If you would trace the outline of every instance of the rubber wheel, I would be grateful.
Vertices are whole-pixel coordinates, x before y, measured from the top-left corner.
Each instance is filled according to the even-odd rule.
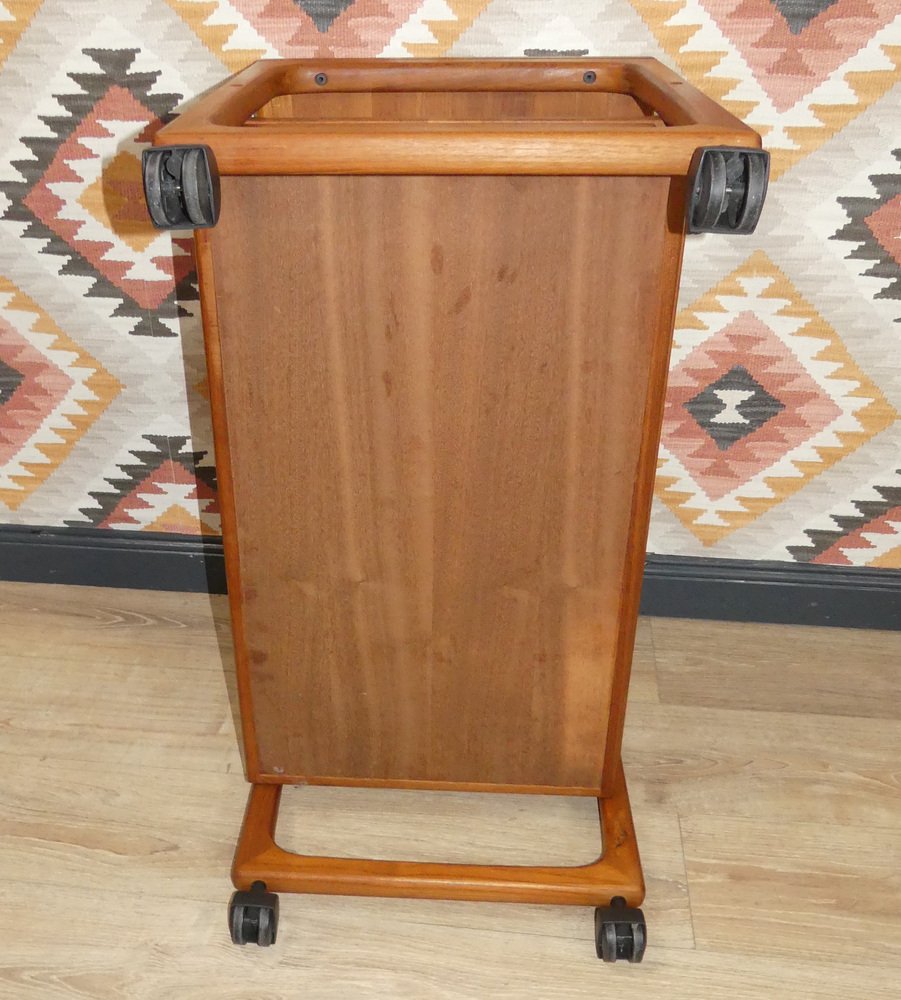
[[[182,195],[188,217],[196,225],[207,225],[213,221],[213,207],[209,179],[203,150],[197,148],[186,151],[182,159],[181,180]]]
[[[736,226],[743,230],[756,224],[756,218],[760,213],[767,187],[769,163],[763,156],[752,156],[746,158],[747,162],[745,178],[745,190],[740,212],[738,216]],[[752,221],[751,216],[756,216]]]
[[[727,206],[727,173],[725,156],[716,150],[708,154],[703,161],[695,186],[694,198],[695,202],[694,223],[698,229],[705,230],[715,225]]]
[[[606,962],[615,962],[619,956],[616,925],[610,922],[601,922],[600,939],[601,944],[600,957]]]
[[[597,957],[610,964],[622,959],[636,965],[642,961],[646,949],[647,939],[646,925],[641,909],[626,908],[624,904],[615,903],[608,907],[598,907],[595,912],[595,940]]]
[[[726,174],[726,202],[724,208],[723,217],[720,222],[724,222],[732,229],[737,229],[747,202],[749,159],[740,155],[726,156],[725,162]]]
[[[689,233],[749,234],[754,231],[759,220],[765,199],[769,172],[769,154],[761,150],[727,147],[702,147],[695,150],[689,170],[689,176],[693,177],[687,207],[687,229]]]
[[[155,226],[162,229],[206,228],[215,225],[218,218],[219,192],[218,176],[211,150],[201,146],[173,146],[145,150],[142,155],[145,198],[150,216]]]
[[[187,228],[190,222],[186,211],[182,189],[181,169],[183,160],[183,152],[179,148],[169,152],[163,161],[162,177],[164,209],[170,221],[170,225],[183,227]]]
[[[146,158],[144,170],[144,178],[145,195],[149,213],[155,225],[161,228],[168,227],[170,222],[163,209],[163,193],[162,176],[163,158],[159,155]]]
[[[249,894],[235,893],[229,906],[229,928],[232,942],[239,945],[255,944],[264,948],[276,943],[278,924],[278,908],[265,903],[247,902],[239,899]]]

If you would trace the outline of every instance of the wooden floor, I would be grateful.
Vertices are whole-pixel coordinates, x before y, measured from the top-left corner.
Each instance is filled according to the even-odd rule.
[[[577,998],[729,1000],[901,997],[901,638],[899,634],[653,619],[641,623],[624,753],[648,883],[649,948],[644,966],[604,966],[593,955],[591,911],[575,908],[283,896],[279,943],[270,950],[230,945],[225,922],[229,864],[245,798],[230,697],[227,614],[223,600],[204,596],[3,584],[0,599],[0,998],[131,1000],[295,1000]],[[375,856],[485,861],[581,863],[597,853],[596,813],[590,800],[325,789],[287,791],[279,838],[289,848]]]

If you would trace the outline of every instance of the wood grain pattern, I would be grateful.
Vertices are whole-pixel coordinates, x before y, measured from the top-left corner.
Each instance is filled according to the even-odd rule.
[[[282,795],[277,835],[279,844],[287,851],[308,855],[329,855],[333,857],[483,865],[574,866],[594,863],[601,849],[596,802],[586,797],[548,796],[539,811],[532,813],[533,795],[437,791],[299,786],[286,786]],[[422,840],[419,835],[423,813],[433,818],[442,831],[439,840]],[[540,823],[542,832],[533,829],[511,837],[510,831]]]
[[[336,134],[336,124],[353,129],[356,135],[367,140],[375,136],[409,137],[410,125],[404,121],[385,122],[366,118],[349,117],[341,119],[304,122],[304,137],[326,136],[331,140]],[[595,122],[578,121],[566,122],[566,130],[572,134],[591,135],[601,130],[629,131],[659,129],[665,127],[659,119],[644,117]],[[505,122],[503,128],[504,135],[545,138],[559,132],[560,120],[546,118],[525,122],[515,121]],[[257,134],[278,138],[297,132],[294,119],[277,117],[255,118],[247,122],[245,128],[259,130]],[[486,137],[490,143],[496,140],[498,128],[495,121],[473,120],[461,120],[454,123],[457,132]],[[450,142],[447,123],[440,121],[417,121],[416,134],[439,136]],[[451,170],[447,173],[552,173],[544,170],[515,170],[511,168],[505,171]],[[427,172],[408,169],[382,172],[399,173]],[[600,174],[617,172],[601,170],[580,172]],[[334,172],[370,173],[375,171],[350,170]],[[558,173],[570,173],[579,172],[570,170]]]
[[[755,821],[727,818],[720,819],[684,817],[682,827],[696,940],[702,947],[745,950],[790,956],[803,949],[805,955],[829,965],[866,964],[876,949],[885,961],[901,965],[901,841],[896,830],[846,831],[832,826],[827,833],[817,824],[784,822],[779,816],[767,816]]]
[[[223,470],[223,506],[240,718],[251,792],[231,875],[239,889],[261,880],[273,890],[300,892],[598,904],[618,895],[637,905],[645,893],[620,754],[662,403],[682,254],[687,160],[699,145],[759,144],[759,136],[654,61],[602,61],[596,71],[578,63],[472,62],[318,64],[308,61],[259,65],[210,94],[155,141],[209,144],[225,176],[220,227],[197,241],[217,449]],[[598,793],[604,857],[579,867],[500,867],[298,856],[282,850],[274,839],[282,783],[305,781]]]
[[[640,618],[637,625],[632,660],[628,695],[630,702],[642,702],[659,703],[659,693],[657,681],[654,646],[649,619]]]
[[[283,789],[277,836],[283,848],[302,854],[346,857],[504,865],[580,865],[596,859],[598,852],[598,811],[596,802],[585,798],[519,796],[440,792],[411,794],[404,791],[287,786]],[[643,805],[640,822],[642,862],[649,873],[647,905],[666,916],[655,930],[655,942],[668,947],[693,947],[693,941],[678,817],[674,809]],[[585,912],[577,908],[551,908],[526,904],[512,906],[496,903],[489,907],[472,905],[466,918],[468,925],[491,931],[496,925],[492,911],[501,907],[516,932],[559,934],[563,927],[577,939],[583,937]],[[540,913],[554,913],[561,922],[557,929],[540,926]],[[452,903],[451,914],[459,907]]]
[[[178,120],[190,129],[205,125],[239,126],[268,101],[283,95],[335,92],[343,94],[453,92],[501,93],[505,92],[578,93],[606,92],[634,97],[655,111],[662,104],[665,120],[673,125],[716,126],[753,135],[752,129],[654,58],[609,58],[583,59],[441,59],[435,60],[337,59],[259,60],[191,104]],[[589,84],[583,75],[590,69],[597,77]],[[172,122],[170,135],[178,131]]]
[[[640,666],[632,680],[652,691],[654,675],[677,672],[694,647],[704,648],[708,687],[718,687],[721,707],[630,699],[624,750],[648,885],[649,950],[641,968],[606,969],[594,956],[591,913],[584,908],[318,896],[282,897],[279,943],[270,951],[231,946],[224,918],[235,823],[246,794],[216,638],[228,616],[224,602],[202,596],[15,584],[0,585],[0,622],[7,661],[0,668],[0,870],[3,1000],[226,1000],[366,997],[375,1000],[590,1000],[609,988],[622,1000],[847,1000],[896,1000],[901,970],[898,949],[897,831],[901,818],[897,756],[901,726],[864,699],[855,703],[859,718],[830,714],[838,693],[885,682],[886,665],[895,664],[897,635],[828,632],[858,645],[847,671],[819,678],[816,659],[796,656],[809,630],[762,626],[768,669],[785,677],[786,701],[765,712],[747,709],[741,671],[733,682],[717,662],[755,638],[745,627],[696,622],[691,632],[668,629],[655,646],[648,621],[639,623]],[[344,790],[286,788],[280,834],[286,845],[314,852],[335,841],[349,854],[400,857],[435,844],[460,861],[480,861],[484,844],[506,861],[527,860],[558,841],[561,808],[594,810],[591,802],[532,797],[513,837],[505,796],[483,796],[472,820],[473,853],[444,831],[446,816],[429,795],[411,795],[403,823],[385,814],[382,793],[366,793],[342,829],[334,801]],[[43,615],[66,660],[32,643]],[[183,650],[182,664],[158,669],[159,642]],[[577,861],[589,816],[566,827]],[[884,699],[901,699],[901,677],[895,671],[895,688],[882,687]],[[803,683],[808,691],[804,708],[793,693]],[[686,876],[679,819],[686,833]]]
[[[650,342],[647,358],[647,386],[642,403],[640,422],[628,437],[635,454],[635,471],[628,511],[624,518],[626,543],[621,581],[621,595],[602,779],[602,794],[616,783],[616,767],[620,760],[625,711],[637,624],[654,482],[666,393],[666,385],[682,261],[686,196],[685,183],[678,177],[671,182],[667,198],[660,271],[655,284],[655,313],[653,322],[657,333]]]
[[[624,753],[632,774],[641,775],[635,806],[638,811],[643,804],[673,808],[685,816],[714,815],[752,819],[777,815],[786,822],[820,823],[824,831],[851,822],[871,828],[889,828],[897,824],[901,797],[901,768],[895,748],[901,744],[901,723],[883,719],[877,727],[870,719],[834,717],[812,713],[760,712],[731,708],[715,709],[664,703],[657,705],[631,700]],[[665,665],[668,654],[662,653],[658,660]],[[865,662],[879,662],[874,655]],[[738,681],[728,687],[737,691]]]
[[[84,643],[121,646],[126,649],[139,648],[146,637],[161,646],[173,646],[183,650],[215,643],[218,637],[231,640],[231,624],[226,598],[219,595],[206,595],[186,602],[184,594],[164,591],[150,606],[143,591],[97,588],[87,592],[96,596],[94,601],[86,601],[84,588],[69,588],[52,584],[34,584],[26,586],[0,581],[0,629],[9,630],[21,639],[25,634],[29,638],[16,651],[16,655],[33,655],[33,643],[42,634],[51,638],[62,635],[65,640],[56,644],[57,652],[63,653],[71,641],[80,648]],[[650,642],[649,625],[646,634],[646,644]],[[190,659],[183,661],[190,667]]]
[[[433,899],[601,906],[619,895],[630,905],[637,906],[644,900],[645,888],[622,766],[607,798],[597,800],[603,854],[588,864],[559,866],[494,865],[400,860],[384,860],[302,855],[285,850],[279,843],[277,824],[283,785],[252,784],[232,869],[232,880],[237,889],[247,889],[260,880],[272,891],[279,892]]]
[[[663,129],[636,128],[631,122],[623,126],[562,127],[552,128],[539,124],[529,131],[514,128],[485,130],[463,126],[439,129],[429,126],[375,130],[345,125],[328,130],[302,129],[296,123],[234,128],[214,125],[189,129],[186,122],[176,131],[159,130],[153,144],[204,144],[212,149],[221,175],[281,176],[292,175],[418,175],[441,174],[446,175],[625,176],[658,177],[687,175],[696,149],[707,146],[758,148],[757,133],[691,126]]]
[[[688,620],[658,619],[653,624],[654,639],[663,646],[672,645],[678,651],[658,680],[667,702],[721,707],[728,706],[760,711],[789,709],[800,712],[821,712],[829,715],[879,717],[901,720],[901,699],[897,699],[897,663],[901,654],[901,638],[897,633],[808,627],[796,629],[800,641],[791,649],[785,648],[779,625],[695,623]],[[871,663],[867,684],[859,684],[854,677],[858,661]],[[725,650],[723,640],[727,634],[734,644]]]
[[[290,174],[500,174],[658,176],[686,175],[695,149],[711,144],[758,148],[760,136],[654,59],[540,60],[340,60],[261,60],[208,93],[155,136],[155,145],[204,143],[214,151],[221,174],[281,175]],[[636,130],[637,107],[668,127]],[[322,127],[322,112],[331,117],[331,125]],[[584,80],[588,69],[596,75],[592,82]],[[250,128],[246,123],[266,107]],[[522,115],[534,120],[523,129]]]
[[[244,607],[245,592],[242,577],[230,442],[225,397],[225,388],[219,320],[219,304],[216,292],[211,238],[208,231],[198,229],[195,233],[195,254],[203,319],[203,331],[210,397],[212,426],[216,460],[217,488],[223,536],[223,541],[236,666],[236,687],[239,704],[238,717],[246,772],[250,774],[258,773],[260,769],[249,678],[248,647],[245,628]]]
[[[635,99],[628,94],[612,93],[592,89],[582,92],[562,91],[413,91],[405,92],[365,91],[354,93],[333,90],[327,93],[320,88],[319,92],[279,95],[258,110],[253,117],[265,123],[272,120],[303,122],[305,129],[311,122],[320,122],[328,128],[335,121],[353,121],[356,126],[368,121],[383,126],[393,123],[465,123],[468,129],[475,123],[519,125],[528,130],[537,122],[584,123],[590,127],[613,120],[619,125],[629,121],[649,125],[664,124],[659,118],[645,113]]]
[[[651,359],[658,383],[664,376],[672,301],[661,318],[660,291],[674,292],[673,252],[682,230],[664,239],[669,183],[661,179],[395,178],[224,179],[222,217],[212,236],[229,432],[248,651],[237,660],[248,663],[261,775],[291,779],[322,776],[599,788],[614,658],[631,655],[631,637],[617,638],[628,534]],[[295,247],[273,266],[271,247]]]

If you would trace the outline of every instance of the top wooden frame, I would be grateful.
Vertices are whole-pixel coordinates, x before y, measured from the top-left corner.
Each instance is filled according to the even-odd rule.
[[[363,174],[485,174],[687,176],[695,150],[709,145],[756,149],[762,144],[757,133],[653,58],[522,60],[260,60],[197,100],[154,138],[154,146],[206,144],[213,152],[222,175]],[[383,119],[363,121],[346,117],[252,118],[269,103],[287,95],[443,93],[479,94],[529,93],[616,94],[633,98],[641,112],[636,120],[613,120],[591,116],[560,119],[453,121]],[[643,118],[655,128],[636,128]]]

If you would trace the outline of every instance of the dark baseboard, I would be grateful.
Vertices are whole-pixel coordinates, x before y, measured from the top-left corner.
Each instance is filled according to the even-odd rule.
[[[901,571],[891,570],[791,563],[650,555],[647,559],[640,611],[647,615],[720,620],[896,630],[901,630]]]
[[[722,620],[816,625],[901,630],[901,571],[784,563],[650,555],[647,560],[641,608],[647,615]],[[0,580],[195,592],[225,593],[226,589],[222,539],[165,534],[109,530],[0,526]]]
[[[227,591],[224,564],[223,546],[221,538],[100,529],[0,526],[0,580],[191,592],[223,593]]]

